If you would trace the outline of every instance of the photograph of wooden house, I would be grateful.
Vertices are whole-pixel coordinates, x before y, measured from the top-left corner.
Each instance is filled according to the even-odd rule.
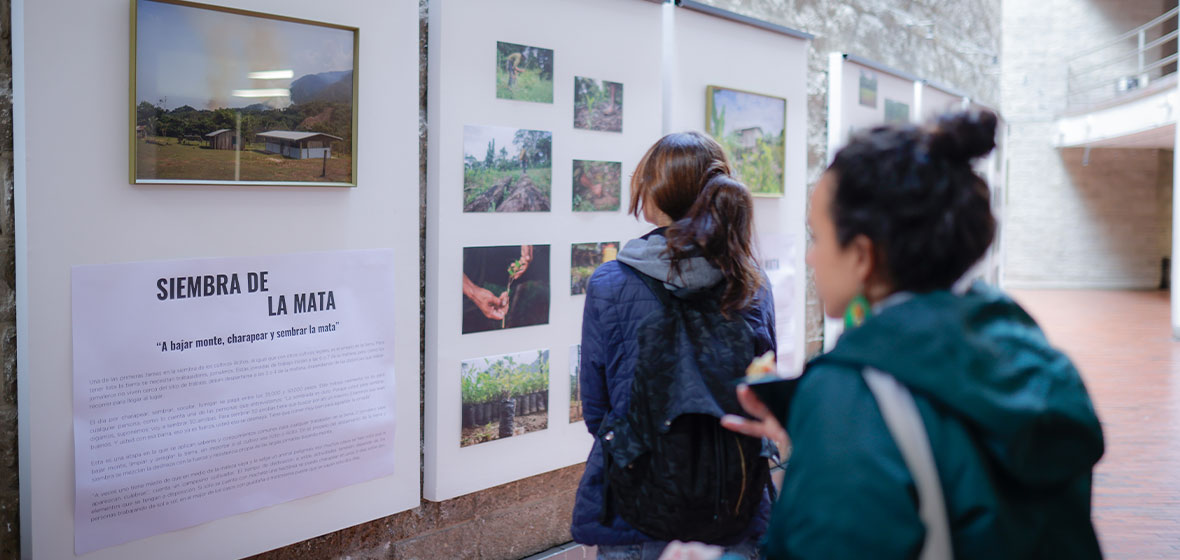
[[[170,0],[134,0],[135,22],[133,37],[134,76],[131,95],[132,183],[354,184],[356,29],[289,19]]]
[[[736,175],[750,190],[755,196],[782,196],[785,191],[784,175],[785,167],[786,99],[782,98],[715,86],[708,86],[707,91],[706,131],[720,143],[730,159]]]

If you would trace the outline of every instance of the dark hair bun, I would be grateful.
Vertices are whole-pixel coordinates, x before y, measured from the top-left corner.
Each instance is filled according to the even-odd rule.
[[[945,114],[939,117],[935,126],[928,133],[928,149],[931,155],[953,161],[966,161],[986,155],[996,146],[995,140],[998,117],[994,112],[987,110],[972,110]]]

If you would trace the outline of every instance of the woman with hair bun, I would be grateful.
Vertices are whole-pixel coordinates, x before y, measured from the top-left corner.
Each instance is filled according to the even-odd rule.
[[[1080,376],[1067,357],[1051,347],[1035,321],[1007,296],[983,284],[955,291],[956,282],[984,255],[996,232],[986,183],[972,170],[971,162],[993,150],[997,116],[984,110],[946,115],[930,127],[886,126],[859,133],[838,154],[813,191],[808,221],[813,241],[807,257],[819,297],[829,317],[842,317],[850,306],[864,306],[866,319],[843,335],[832,351],[811,361],[797,385],[784,417],[775,418],[747,387],[738,388],[738,398],[757,422],[728,416],[722,423],[741,433],[781,439],[789,434],[792,451],[762,551],[769,559],[902,559],[925,558],[987,559],[1101,558],[1101,552],[1091,521],[1091,474],[1104,449],[1101,427]],[[721,552],[681,545],[670,547],[666,558],[717,558]]]
[[[663,137],[644,154],[631,180],[630,213],[656,226],[650,233],[626,243],[616,260],[601,265],[589,281],[584,309],[581,354],[581,390],[586,429],[597,436],[576,495],[571,531],[576,542],[598,546],[598,559],[656,560],[667,543],[640,531],[611,510],[600,428],[628,413],[640,351],[638,330],[646,317],[666,308],[655,292],[659,283],[675,299],[690,301],[708,297],[728,320],[740,317],[749,327],[750,348],[692,348],[697,352],[761,355],[775,349],[773,300],[767,282],[752,253],[753,198],[746,187],[730,175],[730,165],[719,143],[699,133],[677,133]],[[743,502],[756,506],[748,523],[731,534],[720,535],[713,541],[737,553],[739,558],[756,558],[756,545],[765,528],[771,505],[764,481]],[[704,371],[700,374],[712,376],[717,387],[728,388],[724,372]],[[679,395],[691,399],[713,398],[701,388],[694,393]],[[737,440],[712,419],[714,429],[727,440]],[[739,362],[736,377],[746,365]]]

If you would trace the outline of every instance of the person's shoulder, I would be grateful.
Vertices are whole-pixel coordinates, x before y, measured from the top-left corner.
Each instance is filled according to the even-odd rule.
[[[616,288],[626,283],[631,275],[625,270],[623,265],[616,260],[612,260],[599,266],[592,275],[589,281],[589,286],[598,290],[607,290]]]

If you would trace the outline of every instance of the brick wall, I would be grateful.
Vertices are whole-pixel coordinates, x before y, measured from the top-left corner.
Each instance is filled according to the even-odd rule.
[[[1083,149],[1058,150],[1052,146],[1055,118],[1067,109],[1067,69],[1062,60],[1088,46],[1100,44],[1145,23],[1176,4],[1160,0],[1042,0],[1035,2],[1004,0],[1002,108],[1010,124],[1008,207],[1006,227],[1005,281],[1011,286],[1046,287],[1152,288],[1159,285],[1161,258],[1171,252],[1171,153],[1145,149],[1093,149],[1087,159]]]

